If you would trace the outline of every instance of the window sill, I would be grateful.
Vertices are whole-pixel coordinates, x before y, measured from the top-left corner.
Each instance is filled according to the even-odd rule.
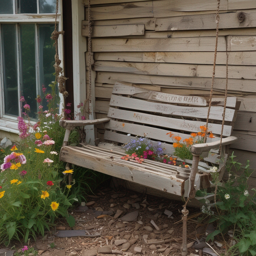
[[[39,23],[54,23],[55,21],[55,14],[0,14],[0,23],[5,23],[5,22],[9,23],[18,22]],[[56,16],[58,17],[57,20],[58,22],[61,15],[59,14]]]

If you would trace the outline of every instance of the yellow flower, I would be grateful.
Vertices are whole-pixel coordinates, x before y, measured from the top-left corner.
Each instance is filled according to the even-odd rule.
[[[14,179],[9,182],[12,184],[19,182],[18,181],[18,179]]]
[[[73,170],[67,170],[62,173],[64,174],[73,174]]]
[[[20,180],[17,184],[18,185],[22,183]]]
[[[15,151],[18,150],[16,146],[14,145],[11,149],[11,151]]]
[[[6,191],[2,191],[1,193],[0,191],[0,198],[2,198],[4,196],[5,192]]]
[[[36,133],[35,134],[36,139],[39,139],[43,136],[39,133],[40,132]]]
[[[10,168],[11,169],[17,170],[21,165],[22,164],[18,163],[16,164],[12,164]]]
[[[52,210],[55,211],[58,209],[59,205],[60,204],[56,202],[52,202],[51,205]]]
[[[67,185],[65,186],[69,189],[71,189],[72,185]]]
[[[44,199],[48,197],[49,197],[49,193],[46,191],[42,191],[42,193],[41,198]]]
[[[35,152],[38,153],[46,153],[44,151],[37,148],[35,148]]]

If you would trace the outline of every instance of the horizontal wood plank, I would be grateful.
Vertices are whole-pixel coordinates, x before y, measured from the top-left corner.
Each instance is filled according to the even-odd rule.
[[[142,165],[139,167],[128,162],[122,161],[117,161],[113,162],[113,160],[107,158],[94,156],[88,153],[82,152],[79,147],[63,147],[60,153],[60,159],[66,162],[91,169],[100,172],[116,177],[134,182],[139,184],[144,185],[174,194],[179,195],[183,195],[183,184],[184,180],[176,178],[176,175],[169,175],[159,172],[160,173],[155,173],[146,169]]]
[[[214,52],[122,52],[118,53],[112,52],[114,53],[95,53],[94,58],[97,61],[108,61],[131,62],[145,62],[174,63],[178,63],[201,64],[207,64],[212,65],[213,63]],[[256,65],[256,52],[231,52],[227,54],[229,59],[228,58],[229,65]],[[219,65],[219,64],[224,65],[226,64],[226,53],[222,52],[218,52],[216,64]]]
[[[110,72],[117,72],[137,74],[143,74],[165,76],[170,76],[193,77],[198,77],[211,78],[213,70],[212,66],[208,65],[200,65],[182,64],[148,63],[121,62],[103,61],[96,61],[94,67],[95,71]],[[256,79],[256,71],[255,67],[247,66],[229,66],[228,71],[229,78],[234,79]],[[215,77],[218,78],[226,78],[226,66],[216,66]]]
[[[256,49],[256,36],[229,36],[228,39],[228,51],[255,51]]]
[[[119,107],[136,110],[139,109],[142,111],[157,113],[165,115],[177,116],[182,117],[190,117],[202,119],[207,119],[208,107],[179,106],[161,103],[145,101],[138,99],[131,98],[114,95],[111,96],[110,106],[115,107]],[[212,106],[211,109],[209,118],[212,120],[217,120],[222,121],[223,117],[223,113],[224,107]],[[225,121],[233,122],[235,111],[236,110],[227,108],[225,116]]]
[[[92,26],[92,37],[119,37],[133,35],[144,35],[145,32],[145,28],[143,24],[136,24],[132,25],[104,25]],[[82,36],[88,37],[89,35],[89,31],[88,26],[85,26],[82,30]]]
[[[144,24],[146,30],[150,31],[154,31],[155,29],[155,18],[136,18],[132,19],[125,19],[111,20],[95,21],[92,23],[96,26],[100,26],[113,25],[111,26],[119,25]],[[88,21],[84,20],[83,22],[82,20],[82,30],[84,30],[87,25],[88,27]]]
[[[147,1],[149,0],[121,0],[123,1],[117,0],[94,0],[90,3],[92,6],[95,5],[112,4],[121,3],[136,2],[140,2]],[[88,0],[83,0],[84,5],[88,6],[86,5],[88,5]]]
[[[122,3],[115,5],[111,5],[100,7],[92,7],[91,10],[91,20],[113,20],[120,19],[133,18],[154,17],[153,10],[153,6],[152,1],[146,1],[144,2]],[[88,12],[88,8],[85,11]],[[88,13],[87,12],[87,17],[88,17]]]
[[[136,135],[132,136],[128,136],[125,134],[118,133],[114,131],[105,130],[104,137],[105,140],[122,144],[125,144],[129,142],[132,138],[136,138]],[[165,143],[161,143],[162,148],[163,148],[165,153],[173,155],[174,151],[172,144]],[[157,141],[152,141],[153,145],[156,145],[159,141],[159,140]]]
[[[211,78],[199,78],[195,77],[191,78],[185,77],[169,77],[161,76],[143,75],[131,74],[127,73],[105,72],[97,72],[97,79],[96,77],[98,83],[114,84],[117,82],[125,82],[137,84],[149,84],[170,87],[174,86],[184,88],[195,88],[207,90],[210,90],[211,86]],[[228,90],[231,91],[235,91],[248,92],[255,93],[256,91],[255,80],[247,80],[229,79],[229,83]],[[224,90],[226,82],[226,79],[220,79],[215,78],[214,89]],[[251,111],[248,108],[247,111]]]
[[[199,121],[192,121],[183,119],[169,118],[158,116],[146,114],[134,111],[127,111],[110,107],[109,109],[108,116],[110,118],[129,121],[137,123],[142,123],[151,125],[159,127],[163,127],[167,128],[171,130],[179,130],[189,132],[196,132],[200,131],[200,126],[206,125],[205,124],[205,122]],[[211,131],[215,134],[219,135],[221,132],[221,125],[217,124],[212,124],[212,123],[208,125],[209,131]],[[224,136],[228,136],[231,134],[232,128],[231,126],[225,124],[223,134]]]
[[[216,29],[216,14],[203,14],[201,15],[196,15],[165,18],[156,19],[156,31],[166,31],[187,30],[199,30]],[[242,11],[245,18],[244,22],[241,22],[238,17],[240,12],[239,12],[229,13],[224,13],[220,14],[219,30],[220,29],[240,28],[245,27],[245,28],[252,27],[256,27],[256,11]]]
[[[100,100],[96,100],[95,103],[95,112],[98,113],[107,113],[109,108],[109,101]]]
[[[233,131],[232,135],[236,136],[239,139],[233,144],[232,144],[231,148],[243,150],[254,152],[256,152],[256,146],[255,148],[256,142],[256,134],[255,132],[251,132]]]
[[[215,48],[215,37],[204,37],[200,38],[179,38],[157,39],[92,39],[92,52],[121,52],[125,51],[128,52],[134,52],[138,51],[142,52],[155,51],[207,51],[213,52]],[[219,37],[218,47],[218,51],[226,51],[226,43],[224,37]]]

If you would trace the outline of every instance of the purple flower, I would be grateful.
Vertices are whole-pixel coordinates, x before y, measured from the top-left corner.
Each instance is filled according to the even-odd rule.
[[[1,165],[1,170],[3,171],[10,168],[12,164],[9,162],[5,163]]]
[[[66,105],[67,107],[71,107],[72,104],[71,103],[67,103]]]
[[[69,109],[65,109],[65,113],[68,114],[72,113],[71,112],[71,110]]]
[[[25,122],[22,117],[18,117],[18,128],[20,132],[20,136],[21,138],[25,138],[29,136],[28,132],[27,134],[28,128],[28,127],[26,123]]]
[[[28,246],[24,246],[22,249],[22,253],[23,252],[28,250]]]
[[[21,176],[25,176],[27,173],[28,172],[24,170],[19,173]]]

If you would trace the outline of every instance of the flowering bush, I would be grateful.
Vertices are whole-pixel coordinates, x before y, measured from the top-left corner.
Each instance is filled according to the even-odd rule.
[[[181,137],[179,136],[175,136],[170,132],[165,135],[169,135],[173,140],[174,141],[173,146],[175,149],[174,155],[182,159],[188,159],[192,160],[193,158],[193,156],[190,150],[192,145],[200,143],[204,143],[204,139],[205,137],[214,138],[214,134],[213,136],[212,132],[208,132],[206,126],[200,126],[201,131],[197,133],[191,133],[191,137],[189,138],[184,139],[182,143],[181,141]]]
[[[249,162],[244,166],[237,162],[233,152],[227,163],[226,168],[228,175],[228,180],[224,183],[219,183],[219,174],[216,166],[211,169],[213,182],[218,188],[216,194],[216,205],[213,201],[212,204],[209,199],[213,197],[213,193],[210,194],[205,191],[197,191],[197,196],[203,198],[204,204],[202,207],[202,211],[208,215],[212,215],[208,222],[216,222],[217,229],[212,233],[208,235],[207,240],[212,239],[219,234],[222,234],[222,238],[231,237],[232,241],[232,245],[228,248],[228,244],[224,239],[224,242],[228,251],[226,255],[250,255],[248,256],[256,255],[256,217],[255,213],[256,209],[255,194],[256,189],[252,189],[252,193],[249,192],[248,180],[252,172],[250,169]],[[214,208],[216,208],[217,212],[213,212]]]
[[[30,107],[24,105],[25,113],[23,116],[18,118],[18,126],[20,133],[21,142],[10,149],[1,151],[1,156],[5,156],[1,159],[0,188],[0,243],[9,243],[11,239],[23,240],[27,241],[29,237],[35,238],[37,233],[44,235],[44,231],[52,226],[57,216],[62,216],[67,218],[68,223],[74,222],[74,218],[68,214],[68,208],[77,200],[70,190],[72,184],[66,183],[67,177],[66,173],[73,173],[72,169],[61,174],[57,171],[60,169],[64,171],[63,163],[59,163],[58,155],[63,139],[64,133],[64,129],[58,125],[60,117],[57,113],[56,101],[54,94],[55,89],[52,84],[52,94],[47,93],[46,98],[48,102],[48,110],[43,111],[39,105],[39,121],[34,125],[32,125],[29,116]],[[37,102],[39,103],[43,100],[37,96]],[[66,184],[62,190],[61,183]],[[25,103],[24,96],[20,100]],[[26,122],[24,118],[29,119]]]

